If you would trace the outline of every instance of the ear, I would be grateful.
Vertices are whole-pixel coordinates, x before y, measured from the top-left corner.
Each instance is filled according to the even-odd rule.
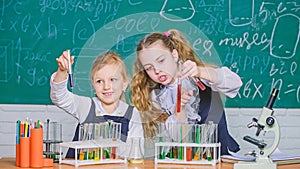
[[[178,51],[175,49],[173,49],[172,54],[176,62],[178,62],[179,56],[178,55]]]

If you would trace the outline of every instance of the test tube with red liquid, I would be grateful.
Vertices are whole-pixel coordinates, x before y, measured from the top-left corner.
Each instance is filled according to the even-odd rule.
[[[181,110],[181,93],[182,83],[180,77],[178,77],[178,81],[177,92],[177,98],[176,107],[176,111],[178,114]],[[178,68],[180,73],[182,73],[182,63],[180,60],[178,63],[179,68]]]

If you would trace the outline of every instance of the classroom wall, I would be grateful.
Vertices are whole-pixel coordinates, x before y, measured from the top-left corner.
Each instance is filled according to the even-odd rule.
[[[250,0],[245,1],[237,0],[195,0],[191,1],[151,0],[141,0],[133,1],[121,0],[113,1],[109,0],[93,1],[69,1],[57,6],[58,1],[42,1],[25,0],[21,1],[0,1],[0,91],[1,95],[0,100],[0,157],[15,157],[15,120],[30,118],[34,120],[46,120],[57,121],[63,123],[63,141],[70,141],[73,135],[76,123],[74,118],[51,104],[49,96],[49,77],[57,68],[56,57],[60,55],[63,50],[70,49],[75,58],[74,73],[75,93],[85,95],[94,95],[92,88],[88,83],[89,72],[87,68],[98,54],[110,49],[119,52],[124,58],[128,68],[132,67],[134,52],[137,43],[144,34],[155,31],[162,32],[172,28],[180,29],[192,44],[196,52],[204,61],[219,65],[227,66],[242,77],[243,85],[237,98],[226,101],[228,125],[230,132],[242,146],[242,153],[257,148],[241,139],[246,135],[255,136],[255,131],[246,127],[252,118],[260,115],[261,107],[267,100],[271,91],[275,87],[281,91],[274,106],[282,109],[275,109],[275,114],[281,126],[281,138],[279,147],[283,152],[300,154],[300,137],[297,131],[300,127],[300,106],[299,92],[300,70],[298,65],[300,60],[299,29],[300,21],[299,10],[299,0],[286,1],[282,0],[269,2]],[[180,9],[192,9],[190,13],[185,10],[174,10],[173,14],[161,16],[159,11],[168,11],[173,8]]]
[[[4,104],[0,104],[0,157],[15,157],[15,122],[19,119],[24,119],[28,118],[34,120],[44,120],[50,119],[50,121],[55,121],[63,124],[63,141],[71,141],[77,122],[75,118],[53,105],[36,105]],[[279,148],[282,152],[292,154],[300,154],[300,148],[299,144],[300,140],[299,130],[300,126],[300,109],[274,109],[274,113],[280,125],[281,137],[279,145]],[[242,154],[249,151],[258,150],[255,146],[244,141],[242,139],[245,135],[254,136],[256,131],[254,128],[249,129],[245,126],[252,121],[252,117],[259,117],[261,110],[260,108],[227,108],[226,111],[229,130],[233,137],[238,141],[242,148],[240,152]],[[272,141],[271,136],[266,138],[266,141]]]

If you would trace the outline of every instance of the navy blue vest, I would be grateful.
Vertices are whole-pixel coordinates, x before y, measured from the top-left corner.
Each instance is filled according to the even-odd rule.
[[[231,136],[228,131],[226,119],[224,110],[219,93],[214,91],[212,91],[210,87],[206,86],[206,87],[205,91],[199,90],[200,98],[200,107],[198,112],[201,117],[200,125],[201,124],[206,123],[206,122],[211,120],[218,124],[218,139],[221,144],[221,155],[227,155],[229,154],[228,149],[233,152],[236,152],[240,150],[238,143]]]
[[[129,105],[126,111],[124,116],[112,116],[108,115],[100,116],[96,116],[95,109],[95,104],[93,100],[91,98],[91,105],[88,116],[87,117],[83,123],[77,125],[74,137],[73,136],[73,141],[78,141],[79,131],[79,126],[85,123],[99,123],[111,120],[117,123],[121,123],[121,140],[124,142],[126,142],[128,134],[129,128],[129,123],[131,119],[134,107]],[[69,148],[67,154],[66,153],[66,158],[75,158],[75,150],[71,148]]]

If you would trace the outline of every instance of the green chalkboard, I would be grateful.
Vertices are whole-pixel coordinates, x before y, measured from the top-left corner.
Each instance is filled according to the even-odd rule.
[[[225,100],[226,107],[262,107],[266,102],[273,87],[281,90],[273,107],[300,108],[300,71],[298,66],[300,53],[299,43],[300,35],[300,4],[297,0],[292,1],[220,0],[136,0],[132,1],[120,0],[113,1],[109,0],[97,0],[93,1],[79,0],[41,0],[35,1],[29,0],[17,1],[0,1],[0,104],[52,104],[49,97],[50,93],[49,80],[52,73],[56,71],[57,65],[55,58],[59,56],[63,50],[70,49],[75,58],[74,71],[74,77],[75,87],[71,90],[77,94],[89,96],[93,96],[93,90],[89,81],[89,74],[92,61],[101,53],[108,50],[114,50],[121,54],[127,65],[130,73],[132,73],[132,64],[135,58],[135,46],[142,37],[148,33],[156,31],[163,32],[172,28],[179,29],[186,36],[201,59],[207,62],[222,66],[226,66],[241,76],[243,84],[236,98]]]

